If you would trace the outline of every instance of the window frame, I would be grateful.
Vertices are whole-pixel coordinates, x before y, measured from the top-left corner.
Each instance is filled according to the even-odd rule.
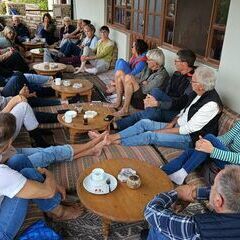
[[[225,39],[226,24],[221,26],[221,24],[216,23],[217,14],[219,3],[220,5],[220,0],[213,0],[213,6],[211,11],[211,15],[209,25],[207,41],[206,43],[204,56],[197,54],[197,59],[198,61],[216,68],[220,65],[221,57],[220,60],[215,59],[211,57],[211,48],[213,41],[214,31],[219,31],[223,33]],[[173,34],[172,38],[174,39],[174,30],[176,23],[177,6],[178,0],[175,1],[174,16],[168,16],[168,6],[169,0],[162,0],[162,7],[161,12],[163,13],[160,17],[162,20],[162,24],[161,22],[162,29],[160,32],[159,42],[161,47],[165,49],[169,50],[173,52],[177,52],[180,48],[172,44],[165,42],[166,25],[167,21],[173,21]],[[132,34],[137,33],[133,29],[133,15],[136,11],[133,6],[135,0],[130,0],[131,8],[127,10],[125,5],[125,11],[131,12],[130,29],[127,29],[125,25],[116,23],[114,23],[115,13],[116,6],[114,6],[116,0],[107,0],[107,10],[110,5],[112,14],[111,22],[108,21],[109,20],[108,11],[107,13],[107,24],[111,27],[120,31]],[[150,11],[148,11],[148,3],[147,5],[148,0],[143,0],[145,5],[145,10],[144,8],[142,12],[144,17],[144,23],[146,26],[143,33],[138,33],[138,35],[143,35],[143,38],[147,37],[148,29],[148,19]],[[137,12],[141,11],[138,8]],[[155,14],[150,13],[155,17]]]

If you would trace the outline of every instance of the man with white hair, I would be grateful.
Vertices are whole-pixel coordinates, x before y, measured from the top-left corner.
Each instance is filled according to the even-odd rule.
[[[180,49],[176,54],[174,61],[175,71],[169,80],[167,86],[163,86],[162,84],[160,88],[153,88],[144,100],[144,110],[136,112],[126,117],[113,122],[112,126],[114,129],[121,130],[131,126],[137,122],[142,119],[149,119],[155,121],[164,122],[168,122],[172,120],[179,113],[181,109],[185,107],[178,104],[179,100],[186,98],[192,93],[192,88],[190,82],[195,69],[194,65],[196,58],[195,53],[189,49]]]
[[[122,107],[119,111],[115,113],[115,116],[122,116],[128,113],[130,103],[136,108],[143,109],[144,105],[143,100],[150,91],[154,88],[162,87],[167,85],[169,78],[169,76],[164,66],[165,59],[162,50],[158,49],[153,49],[148,51],[146,55],[147,59],[147,65],[141,73],[139,77],[134,76],[129,74],[124,77],[125,78],[120,78],[116,79],[116,85],[117,101],[113,106],[117,108],[121,106],[123,94],[125,98],[124,103]]]
[[[26,41],[27,38],[30,38],[30,34],[28,29],[21,21],[19,17],[19,16],[14,15],[12,18],[13,24],[13,26],[16,32],[16,37],[17,43],[20,43]]]
[[[215,239],[228,240],[230,239],[235,240],[240,239],[240,175],[240,166],[229,165],[218,173],[211,188],[197,188],[193,185],[183,185],[178,187],[174,190],[166,193],[160,193],[151,201],[147,204],[145,211],[145,217],[151,227],[148,235],[147,240],[153,240],[176,239],[181,240],[191,239],[200,240]],[[175,205],[178,199],[186,202],[193,202],[196,200],[204,200],[209,199],[210,204],[215,212],[207,213],[200,213],[190,217],[176,214],[170,208],[174,203]]]
[[[208,133],[217,134],[218,130],[218,120],[221,114],[222,108],[222,103],[218,94],[214,88],[216,79],[214,72],[210,68],[204,67],[198,67],[193,75],[191,82],[192,88],[194,92],[188,97],[188,102],[185,108],[181,110],[178,116],[173,119],[170,123],[162,122],[157,122],[146,119],[141,120],[132,126],[118,133],[114,134],[108,136],[107,144],[121,144],[127,146],[133,146],[154,144],[155,145],[185,149],[194,146],[195,142],[199,139],[199,136],[203,136]]]

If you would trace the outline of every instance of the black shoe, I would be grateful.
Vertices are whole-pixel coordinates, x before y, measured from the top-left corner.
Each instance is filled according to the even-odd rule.
[[[149,229],[143,229],[140,234],[140,239],[143,240],[147,240],[148,235],[149,231]]]

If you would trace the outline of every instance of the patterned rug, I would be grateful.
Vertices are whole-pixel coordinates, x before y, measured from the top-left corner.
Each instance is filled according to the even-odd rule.
[[[56,231],[66,240],[104,240],[102,233],[102,227],[101,218],[94,214],[90,212],[86,212],[83,216],[79,217],[78,219],[65,222],[58,223],[54,222],[48,222],[48,225],[52,227]],[[109,240],[136,240],[140,239],[140,233],[142,229],[146,228],[146,224],[144,222],[140,222],[129,224],[125,224],[113,222],[111,225],[110,230]]]
[[[59,223],[57,222],[48,222],[48,225],[52,227],[56,231],[66,240],[104,240],[102,233],[101,218],[95,214],[88,211],[83,215],[75,220],[68,221]],[[140,240],[140,232],[148,226],[146,222],[142,221],[143,222],[139,222],[128,224],[118,223],[114,222],[111,224],[110,231],[109,240]],[[195,203],[188,206],[187,209],[182,212],[182,214],[191,216],[197,213],[203,213],[207,211],[203,204]]]

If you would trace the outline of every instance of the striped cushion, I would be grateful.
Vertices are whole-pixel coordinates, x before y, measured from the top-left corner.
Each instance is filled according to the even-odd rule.
[[[223,112],[220,118],[219,123],[219,134],[217,135],[221,135],[227,132],[234,124],[234,123],[240,119],[240,114],[238,114],[227,107],[224,107]]]
[[[22,128],[19,134],[15,140],[14,139],[13,146],[17,148],[18,147],[31,147],[31,140],[29,134],[25,128]]]
[[[25,229],[35,222],[39,220],[44,218],[44,215],[42,211],[38,208],[36,204],[30,203],[28,209],[27,215],[21,228],[19,232],[18,231],[18,236],[22,234]]]

